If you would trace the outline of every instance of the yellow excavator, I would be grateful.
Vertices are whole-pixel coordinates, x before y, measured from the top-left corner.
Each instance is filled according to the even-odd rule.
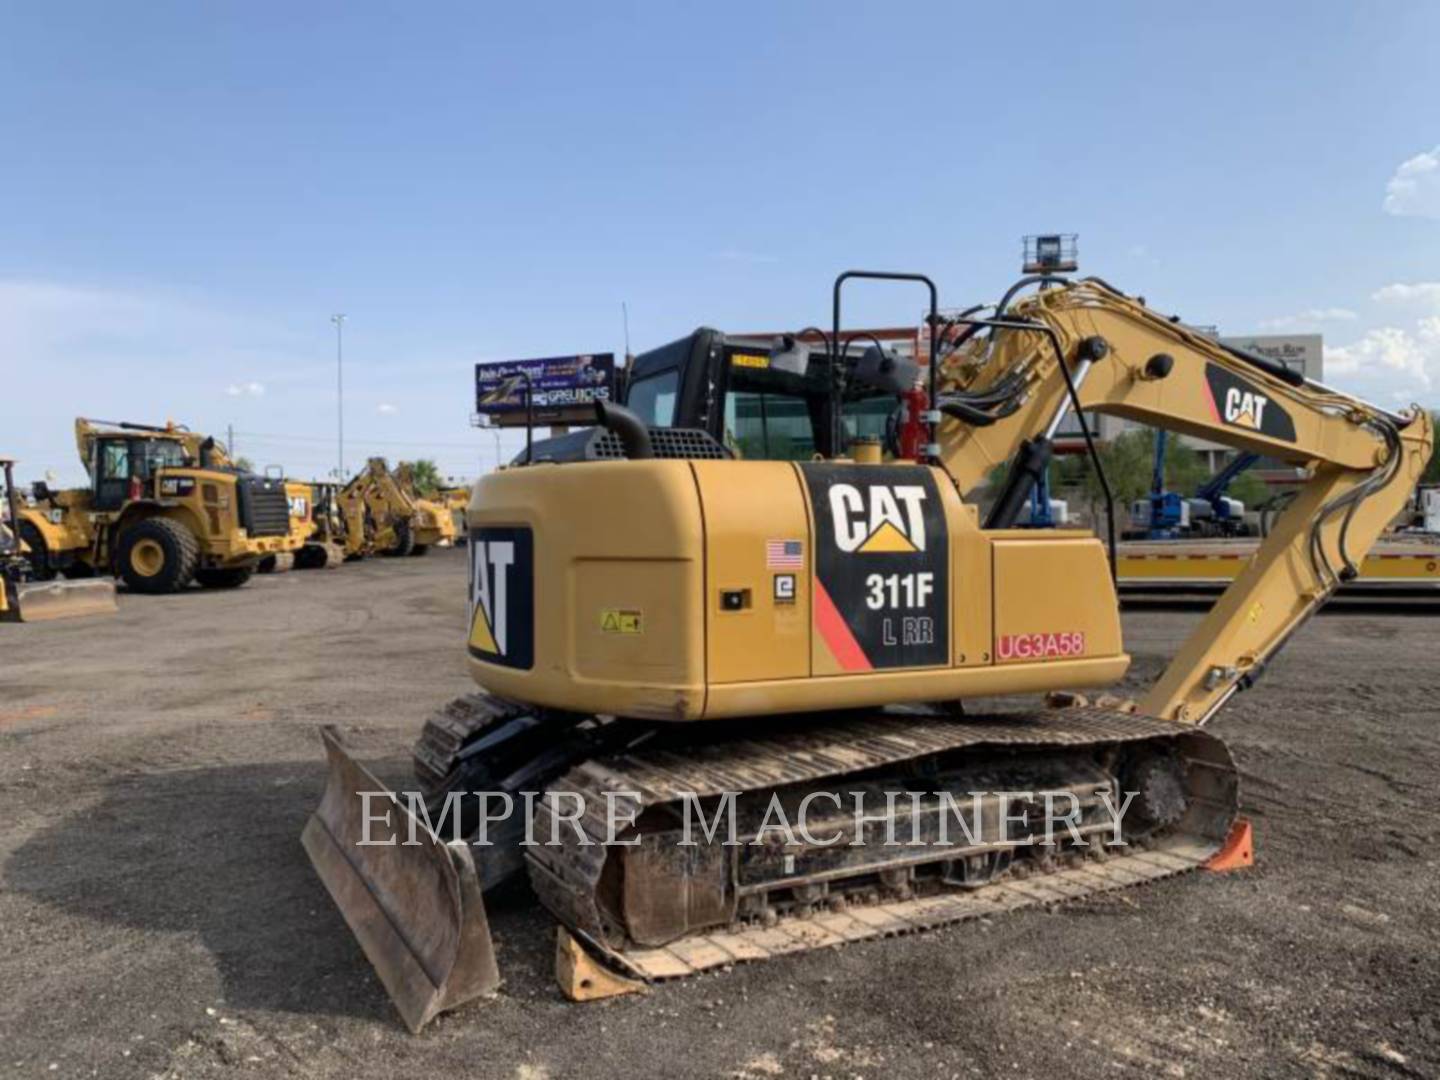
[[[206,588],[235,588],[248,581],[259,561],[269,555],[286,555],[300,545],[291,528],[284,482],[239,470],[216,441],[171,423],[161,426],[78,418],[75,425],[76,448],[92,482],[90,488],[54,491],[42,483],[34,485],[31,503],[20,510],[19,530],[38,579],[114,574],[136,593],[168,593],[197,582]]]
[[[0,458],[0,479],[4,485],[0,522],[0,620],[34,622],[117,612],[114,583],[109,579],[62,581],[37,579],[30,557],[32,551],[19,535],[22,501],[14,480],[14,458]]]
[[[797,951],[916,930],[1119,889],[1230,859],[1239,843],[1237,772],[1225,744],[1203,726],[1229,698],[1253,686],[1285,643],[1346,579],[1407,499],[1431,453],[1433,430],[1423,409],[1395,415],[1213,339],[1094,278],[1026,277],[994,304],[942,318],[932,283],[919,275],[848,272],[835,282],[832,325],[760,346],[707,329],[634,359],[623,406],[598,404],[596,428],[533,443],[512,466],[481,478],[470,501],[470,670],[481,691],[451,703],[427,722],[414,752],[418,792],[391,794],[325,729],[330,770],[324,797],[302,834],[310,858],[410,1028],[500,984],[482,895],[522,873],[562,927],[556,974],[577,999]],[[1309,480],[1231,587],[1200,622],[1158,681],[1136,701],[1080,693],[1114,686],[1128,670],[1113,579],[1113,533],[1013,528],[1065,422],[1078,423],[1099,469],[1085,414],[1111,413],[1304,466]],[[930,294],[928,370],[841,327],[843,286],[865,278],[919,282]],[[984,519],[969,497],[999,465],[1007,475]],[[1053,831],[1052,798],[1074,829]]]

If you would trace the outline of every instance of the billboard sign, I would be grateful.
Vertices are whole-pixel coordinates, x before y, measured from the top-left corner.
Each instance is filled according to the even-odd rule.
[[[525,424],[527,408],[525,383],[520,379],[506,395],[496,397],[509,381],[521,373],[529,376],[533,393],[533,410],[536,421],[552,424],[592,423],[594,402],[613,400],[615,395],[615,366],[613,353],[601,353],[482,363],[475,364],[476,412],[503,426]]]

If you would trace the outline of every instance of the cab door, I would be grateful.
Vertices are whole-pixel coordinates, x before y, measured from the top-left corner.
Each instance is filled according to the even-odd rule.
[[[112,511],[121,508],[126,502],[132,471],[141,467],[136,454],[137,447],[128,438],[100,439],[96,443],[93,481],[95,510]]]

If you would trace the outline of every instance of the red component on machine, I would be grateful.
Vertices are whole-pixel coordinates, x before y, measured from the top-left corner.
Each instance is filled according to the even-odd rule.
[[[899,457],[923,463],[928,433],[926,425],[922,418],[929,405],[927,392],[924,388],[918,387],[902,394],[901,398],[904,403],[905,414],[900,426],[899,441]]]
[[[132,501],[141,499],[143,494],[141,479],[137,476],[132,476],[129,480],[127,499]]]

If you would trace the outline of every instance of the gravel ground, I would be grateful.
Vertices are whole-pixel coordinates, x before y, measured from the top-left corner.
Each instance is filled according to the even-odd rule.
[[[1343,1076],[1440,1076],[1440,813],[1432,794],[1440,767],[1440,623],[1425,611],[1333,611],[1309,623],[1260,687],[1235,702],[1212,727],[1233,744],[1243,772],[1245,811],[1255,820],[1260,865],[1239,875],[1196,875],[1070,907],[782,960],[665,986],[652,994],[582,1006],[565,1003],[552,983],[552,923],[518,887],[489,904],[505,986],[500,997],[450,1013],[417,1038],[407,1034],[305,858],[297,838],[324,780],[316,724],[334,722],[391,783],[407,778],[409,744],[430,709],[469,688],[459,643],[464,617],[464,554],[437,550],[426,557],[259,578],[238,593],[122,598],[117,618],[0,627],[0,1074],[24,1077],[467,1076],[532,1080],[591,1077]],[[1144,610],[1125,615],[1137,676],[1151,675],[1197,616],[1193,611]]]

